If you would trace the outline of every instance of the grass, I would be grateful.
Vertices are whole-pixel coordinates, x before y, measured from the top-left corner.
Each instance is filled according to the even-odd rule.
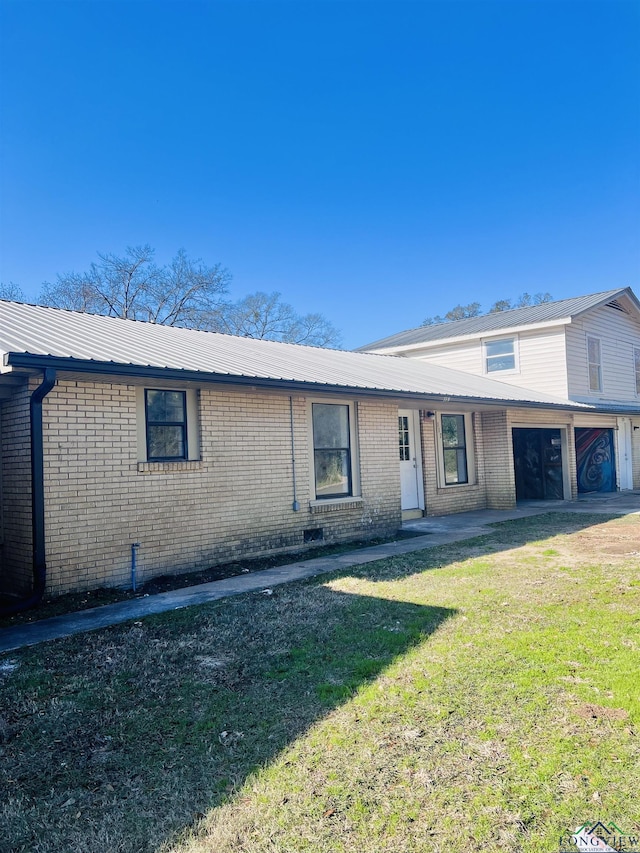
[[[217,565],[193,572],[163,575],[152,579],[138,586],[137,590],[107,587],[80,593],[71,593],[46,599],[37,607],[8,616],[0,616],[0,628],[40,621],[44,619],[168,591],[228,578],[247,573],[253,573],[303,560],[345,553],[357,549],[415,537],[423,534],[399,529],[394,536],[383,538],[379,537],[361,541],[339,544],[316,545],[298,550],[293,550]],[[0,604],[12,604],[13,598],[0,595]]]
[[[0,851],[231,853],[452,851],[558,851],[560,838],[587,820],[613,821],[626,832],[640,834],[637,792],[640,769],[639,740],[640,521],[635,516],[612,520],[597,516],[553,514],[498,525],[494,534],[453,546],[410,554],[278,589],[270,596],[253,594],[60,641],[0,658]]]

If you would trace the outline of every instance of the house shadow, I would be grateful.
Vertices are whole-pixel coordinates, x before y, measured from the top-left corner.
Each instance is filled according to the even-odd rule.
[[[270,594],[260,592],[160,615],[137,622],[75,637],[46,647],[44,677],[55,698],[44,703],[35,730],[25,718],[23,733],[18,722],[5,759],[6,771],[19,780],[14,801],[38,803],[44,790],[62,803],[73,802],[74,821],[67,820],[62,809],[59,829],[52,823],[51,849],[142,851],[164,849],[204,815],[232,799],[249,775],[265,767],[315,724],[365,688],[406,653],[430,638],[455,610],[338,591],[321,583],[276,586]],[[9,816],[7,827],[15,849],[34,849],[37,819],[24,826]],[[119,837],[111,834],[115,823],[123,828]],[[28,734],[29,756],[22,752]],[[38,660],[35,649],[25,653]]]
[[[26,653],[43,664],[54,701],[43,701],[41,712],[31,702],[22,737],[16,722],[15,763],[13,741],[4,744],[5,770],[19,783],[15,798],[37,804],[45,791],[54,792],[61,803],[73,802],[74,821],[69,822],[61,809],[60,830],[67,846],[52,843],[49,848],[90,851],[117,849],[120,853],[165,850],[203,816],[232,801],[252,774],[268,766],[310,728],[365,689],[402,657],[431,637],[457,610],[381,597],[340,591],[327,581],[347,577],[364,578],[373,583],[399,579],[475,556],[513,549],[559,534],[575,533],[610,520],[609,516],[553,513],[494,525],[492,534],[348,568],[313,579],[148,618],[139,622],[79,636]],[[36,815],[14,838],[14,849],[35,849]],[[114,849],[111,833],[116,822],[125,828]],[[29,763],[19,767],[21,749]],[[37,711],[38,727],[30,724]]]
[[[172,787],[192,791],[191,809],[197,814],[206,814],[235,797],[249,775],[265,767],[318,722],[370,684],[411,649],[426,641],[456,610],[346,593],[320,583],[274,588],[272,595],[257,594],[254,601],[235,601],[231,606],[236,618],[220,622],[221,611],[231,604],[215,608],[215,617],[202,626],[211,651],[219,655],[220,643],[216,636],[225,638],[220,662],[200,653],[199,673],[189,689],[191,711],[186,716],[191,718],[179,734],[170,732],[181,758]],[[213,747],[202,765],[202,755],[206,744]],[[243,613],[250,614],[251,624],[244,624]],[[180,827],[176,834],[177,838],[186,827]]]

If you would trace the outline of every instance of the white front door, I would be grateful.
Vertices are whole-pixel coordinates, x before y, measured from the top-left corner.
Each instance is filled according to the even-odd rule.
[[[618,443],[617,451],[618,471],[618,482],[620,490],[629,490],[633,488],[632,457],[632,442],[631,421],[629,418],[618,418],[618,428],[617,433]]]
[[[424,509],[424,502],[421,471],[421,451],[419,437],[418,412],[410,410],[398,410],[400,474],[401,484],[401,510]]]

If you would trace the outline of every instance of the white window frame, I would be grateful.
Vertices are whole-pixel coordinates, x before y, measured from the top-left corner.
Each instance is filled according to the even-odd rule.
[[[591,393],[603,393],[603,380],[602,357],[602,342],[600,338],[592,335],[586,335],[586,342],[587,364],[587,381],[590,394]],[[597,366],[598,370],[599,386],[596,388],[592,387],[591,380],[591,369],[592,365]],[[598,361],[593,363],[590,359],[590,343],[592,341],[597,344],[598,354]]]
[[[148,385],[136,387],[136,416],[137,438],[137,461],[143,463],[148,462],[147,447],[146,424],[147,424],[145,394],[146,390],[180,391],[185,392],[187,447],[187,455],[185,459],[158,461],[158,465],[178,463],[188,461],[200,461],[199,395],[198,389],[178,387],[169,387],[159,384],[149,383]],[[156,464],[154,459],[151,463]]]
[[[482,340],[483,370],[484,374],[491,377],[498,377],[504,375],[512,375],[520,373],[519,350],[519,339],[518,335],[505,335],[507,336],[494,337]],[[493,357],[488,354],[487,349],[489,345],[503,341],[511,341],[513,345],[514,368],[511,368],[489,371],[488,366],[488,360]]]
[[[439,488],[448,489],[462,488],[477,485],[477,480],[475,458],[475,437],[473,421],[473,413],[450,409],[436,413],[436,445],[437,479]],[[462,415],[464,418],[467,482],[461,483],[446,483],[444,456],[444,450],[442,426],[442,416]]]
[[[636,396],[640,397],[640,347],[635,347],[634,345],[633,350],[634,367],[635,383],[635,390]]]
[[[308,427],[310,494],[312,506],[336,504],[343,502],[350,502],[361,497],[361,484],[358,433],[358,416],[357,405],[355,401],[336,398],[310,398],[308,402]],[[347,407],[349,416],[349,445],[351,474],[351,491],[350,495],[327,497],[318,497],[316,493],[315,470],[315,447],[313,429],[313,403],[325,405],[338,405]]]

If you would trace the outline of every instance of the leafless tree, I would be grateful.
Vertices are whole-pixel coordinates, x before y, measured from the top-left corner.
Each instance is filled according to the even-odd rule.
[[[341,339],[338,330],[322,315],[315,313],[299,315],[291,305],[282,301],[280,293],[255,292],[234,303],[226,303],[217,311],[212,327],[219,331],[251,338],[272,340],[332,348],[339,347]]]
[[[533,295],[525,292],[520,295],[517,300],[503,299],[496,301],[486,313],[495,313],[523,307],[538,305],[552,301],[552,295],[547,292],[540,292]],[[471,317],[481,316],[483,312],[480,303],[474,302],[467,305],[457,305],[443,316],[438,315],[426,318],[421,325],[426,326],[450,322]]]
[[[26,297],[20,286],[12,282],[6,283],[0,283],[0,299],[18,302],[22,302],[26,301]]]
[[[158,266],[154,261],[154,250],[149,246],[128,247],[123,256],[98,253],[99,261],[91,264],[88,271],[81,273],[72,272],[58,276],[55,283],[44,283],[38,302],[45,305],[128,319],[136,319],[165,325],[207,328],[210,316],[218,309],[231,277],[219,263],[209,267],[200,260],[191,260],[182,248],[168,265]]]
[[[426,317],[422,324],[424,326],[450,322],[457,320],[478,316],[482,313],[480,303],[475,302],[465,305],[458,304],[443,316],[437,315],[433,317]]]

